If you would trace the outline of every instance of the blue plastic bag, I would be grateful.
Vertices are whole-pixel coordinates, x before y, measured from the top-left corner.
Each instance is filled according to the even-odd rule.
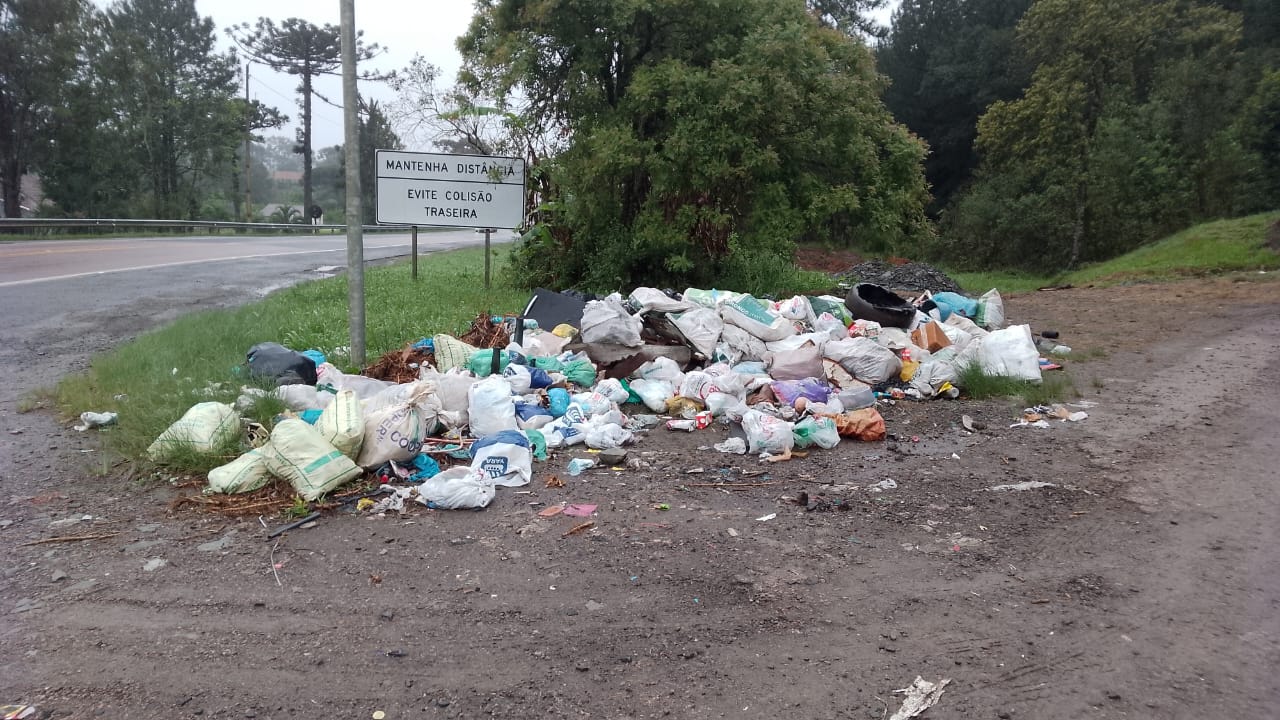
[[[568,409],[571,402],[570,394],[564,388],[553,388],[548,391],[549,409],[552,416],[558,418],[563,416]]]
[[[978,301],[953,292],[939,292],[932,295],[932,300],[938,307],[940,318],[944,321],[954,312],[966,317],[972,318],[978,313]]]

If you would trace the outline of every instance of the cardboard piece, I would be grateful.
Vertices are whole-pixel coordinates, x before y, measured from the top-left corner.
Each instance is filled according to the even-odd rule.
[[[927,322],[911,332],[912,341],[916,346],[924,348],[931,353],[936,352],[952,344],[940,325],[934,322]]]

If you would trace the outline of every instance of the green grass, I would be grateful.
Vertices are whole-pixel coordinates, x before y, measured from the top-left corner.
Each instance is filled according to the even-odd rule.
[[[73,417],[86,410],[119,412],[119,424],[102,433],[109,448],[128,458],[142,458],[149,443],[192,405],[205,400],[234,402],[246,380],[237,373],[250,346],[270,340],[298,350],[319,349],[340,367],[350,371],[345,276],[302,284],[274,293],[261,302],[239,308],[195,313],[95,358],[86,372],[65,378],[55,389],[59,411]],[[412,281],[408,262],[366,270],[367,358],[370,362],[386,352],[435,333],[458,334],[466,330],[478,312],[505,313],[521,311],[528,296],[525,291],[496,282],[487,293],[483,286],[483,250],[478,248],[428,255],[420,260],[420,280]],[[167,464],[200,471],[234,458],[239,449],[230,446],[210,456],[188,453]],[[275,400],[258,402],[245,416],[267,424],[283,407]],[[500,278],[507,247],[493,247],[494,278]]]
[[[970,293],[979,293],[993,287],[1006,294],[1032,291],[1041,287],[1064,285],[1111,285],[1129,282],[1147,282],[1248,271],[1280,269],[1280,253],[1265,246],[1265,235],[1268,227],[1280,219],[1280,210],[1243,217],[1211,222],[1195,226],[1111,260],[1086,266],[1076,271],[1055,276],[1039,276],[1007,271],[950,273],[952,277]]]
[[[1060,371],[1044,372],[1042,381],[1037,383],[1007,376],[986,374],[976,362],[961,368],[957,383],[963,395],[972,399],[978,400],[1007,397],[1019,398],[1023,407],[1029,407],[1060,402],[1080,396],[1070,376]]]
[[[1264,245],[1266,229],[1280,218],[1280,212],[1268,212],[1245,217],[1211,222],[1195,226],[1111,260],[1086,267],[1069,275],[1070,282],[1076,285],[1110,283],[1138,280],[1154,280],[1252,270],[1268,270],[1280,268],[1280,254]]]

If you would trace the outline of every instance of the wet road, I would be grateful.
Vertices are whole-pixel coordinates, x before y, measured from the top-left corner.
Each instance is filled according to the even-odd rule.
[[[260,237],[131,238],[0,243],[0,372],[8,379],[0,384],[0,418],[26,391],[54,384],[65,373],[83,368],[91,355],[191,312],[242,305],[299,282],[331,276],[346,268],[345,236],[323,236],[310,238]],[[483,235],[467,229],[419,233],[419,254],[483,244]],[[409,235],[365,235],[365,259],[372,263],[410,254]],[[511,235],[494,236],[494,242],[507,242]]]
[[[217,263],[227,268],[238,267],[230,263],[294,257],[294,261],[284,261],[281,267],[323,264],[344,266],[346,239],[344,235],[315,236],[275,236],[271,237],[215,236],[128,238],[77,240],[53,240],[0,243],[0,288],[110,273],[126,273],[178,266]],[[411,242],[409,233],[379,233],[364,235],[365,257],[370,260],[408,254]],[[418,250],[422,253],[479,244],[483,236],[468,229],[437,232],[420,232]]]

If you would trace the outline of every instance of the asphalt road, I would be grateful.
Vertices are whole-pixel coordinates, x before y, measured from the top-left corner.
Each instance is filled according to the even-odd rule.
[[[33,389],[52,385],[62,374],[82,368],[90,356],[192,311],[240,305],[299,282],[330,276],[346,267],[345,236],[293,237],[213,237],[127,238],[0,243],[0,370],[8,380],[0,385],[0,416],[9,404]],[[365,261],[372,263],[410,254],[410,235],[372,234],[365,237]],[[482,244],[484,236],[469,230],[419,233],[419,254]],[[496,243],[511,239],[506,234],[493,238]]]

